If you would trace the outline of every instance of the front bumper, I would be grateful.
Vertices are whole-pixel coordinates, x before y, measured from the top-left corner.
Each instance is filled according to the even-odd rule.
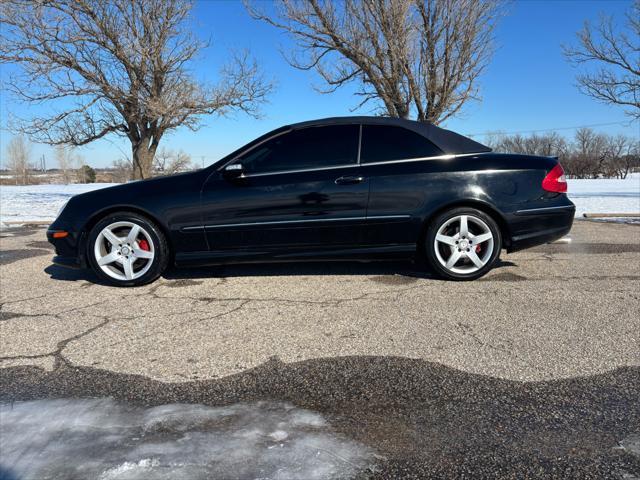
[[[50,228],[47,232],[47,240],[54,246],[56,255],[53,257],[52,262],[57,265],[73,268],[86,268],[86,261],[84,255],[81,254],[82,248],[82,235],[77,232],[71,232],[67,230],[55,229]],[[62,231],[67,231],[68,235],[63,238],[55,238],[54,234]]]
[[[78,257],[68,257],[56,255],[52,259],[52,263],[56,265],[65,267],[69,268],[80,269],[85,267],[80,261]]]

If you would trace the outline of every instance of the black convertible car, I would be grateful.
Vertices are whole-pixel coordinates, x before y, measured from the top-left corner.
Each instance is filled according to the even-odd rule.
[[[159,277],[170,263],[180,266],[227,263],[330,259],[357,260],[423,256],[438,275],[451,280],[470,280],[484,275],[496,262],[503,247],[509,252],[558,239],[570,231],[575,208],[565,194],[567,186],[563,170],[556,158],[492,153],[490,148],[458,134],[429,124],[393,118],[371,117],[343,117],[304,122],[280,128],[258,138],[203,170],[104,188],[72,197],[46,234],[57,250],[53,263],[77,267],[90,267],[103,279],[119,286],[141,285]]]

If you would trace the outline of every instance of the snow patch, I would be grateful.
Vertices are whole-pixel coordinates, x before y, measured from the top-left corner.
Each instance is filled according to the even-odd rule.
[[[633,174],[624,179],[568,179],[568,196],[576,205],[576,217],[582,217],[583,213],[640,213],[640,176]]]
[[[11,221],[53,221],[62,205],[74,195],[115,185],[108,183],[95,183],[91,184],[49,184],[20,186],[0,185],[0,223]]]
[[[34,401],[0,405],[0,477],[41,480],[65,478],[94,478],[103,480],[176,479],[247,478],[269,480],[351,478],[375,462],[373,452],[359,443],[342,437],[333,432],[321,415],[286,403],[264,402],[213,408],[201,405],[175,404],[149,408],[136,407],[120,404],[110,399],[60,399]]]

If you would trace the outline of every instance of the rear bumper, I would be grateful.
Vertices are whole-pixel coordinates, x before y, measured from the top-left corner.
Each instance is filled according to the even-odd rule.
[[[514,229],[515,233],[511,238],[511,243],[507,250],[508,252],[512,252],[551,242],[563,237],[570,232],[574,219],[575,211],[575,207],[570,201],[568,204],[557,206],[523,210],[518,211],[513,214],[511,225],[517,226]]]
[[[539,245],[552,242],[567,235],[571,229],[571,225],[558,228],[554,228],[512,238],[512,244],[507,250],[509,253]]]
[[[575,206],[571,201],[569,205],[561,205],[557,206],[536,208],[519,210],[515,212],[515,216],[552,216],[560,214],[560,215],[569,213],[573,215],[575,214]]]

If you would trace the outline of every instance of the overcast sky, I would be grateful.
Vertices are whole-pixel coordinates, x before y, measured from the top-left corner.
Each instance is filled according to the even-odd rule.
[[[602,12],[614,15],[622,25],[624,13],[632,1],[594,1],[520,0],[510,4],[508,15],[499,24],[496,32],[497,50],[492,62],[480,81],[482,100],[468,104],[459,117],[447,121],[443,126],[464,134],[479,134],[495,131],[528,133],[533,130],[554,129],[567,136],[573,136],[573,126],[592,125],[599,131],[639,137],[639,124],[631,124],[620,108],[605,106],[579,93],[575,85],[575,71],[562,56],[561,45],[575,43],[575,35],[585,20],[596,21]],[[164,137],[161,146],[187,152],[195,162],[208,164],[259,135],[284,124],[329,116],[374,113],[374,104],[351,112],[359,100],[353,96],[354,88],[348,87],[328,95],[318,94],[312,86],[321,82],[315,72],[302,72],[289,67],[279,51],[291,49],[291,41],[276,29],[249,17],[240,1],[198,1],[194,13],[194,29],[204,38],[212,37],[212,45],[193,66],[197,77],[215,83],[216,73],[229,49],[248,49],[258,61],[266,74],[277,82],[277,89],[263,108],[263,118],[255,119],[239,114],[228,118],[206,117],[202,128],[195,133],[185,128]],[[116,158],[130,154],[128,142],[117,137],[111,137],[82,148],[80,152],[91,166],[109,166]],[[10,134],[5,130],[8,112],[14,111],[25,117],[24,106],[15,104],[4,92],[0,104],[0,145],[3,157]],[[55,164],[52,148],[42,145],[34,145],[34,159],[44,155],[50,168]],[[12,69],[4,67],[0,74],[3,78]]]

